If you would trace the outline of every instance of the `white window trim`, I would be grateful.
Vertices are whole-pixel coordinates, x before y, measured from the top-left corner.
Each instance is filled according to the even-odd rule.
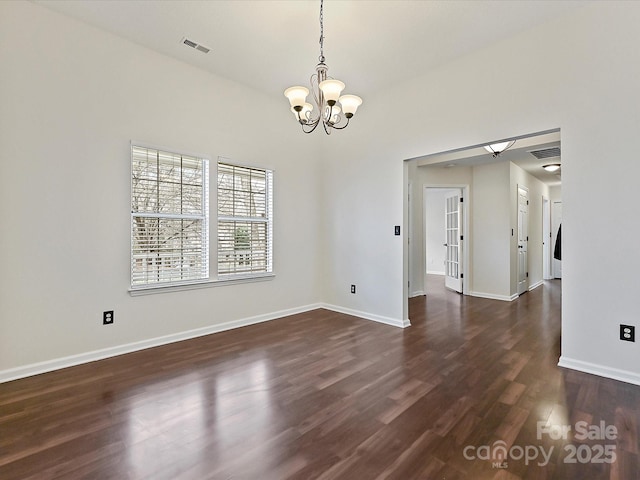
[[[208,174],[209,188],[208,222],[209,234],[209,279],[193,280],[182,283],[176,283],[157,285],[153,284],[136,286],[130,284],[128,292],[131,297],[175,292],[240,284],[269,281],[276,277],[273,266],[273,216],[274,204],[273,192],[275,180],[275,171],[272,167],[260,166],[234,161],[226,157],[218,157],[215,163],[210,155],[143,142],[130,140],[128,163],[131,170],[131,150],[133,146],[177,153],[204,159],[209,162]],[[272,248],[270,261],[271,265],[271,272],[264,272],[249,274],[231,274],[219,275],[217,265],[218,260],[217,229],[218,220],[217,211],[217,187],[218,163],[224,163],[244,167],[270,171],[272,183],[270,219],[268,225]],[[130,183],[129,206],[131,203],[131,193],[133,185],[133,180],[130,172]],[[211,221],[211,211],[216,211],[215,221]],[[130,253],[133,248],[131,234],[129,234],[130,246]],[[215,196],[211,190],[211,184],[216,185]],[[131,262],[129,258],[129,269]]]
[[[129,289],[130,296],[137,296],[184,291],[189,290],[216,287],[238,284],[250,283],[268,281],[275,278],[275,274],[271,273],[265,273],[263,274],[256,274],[249,276],[210,280],[196,281],[182,284],[160,285],[156,285],[140,287]]]

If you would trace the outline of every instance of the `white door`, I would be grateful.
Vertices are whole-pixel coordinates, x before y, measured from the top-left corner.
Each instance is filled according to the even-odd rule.
[[[542,240],[543,244],[543,279],[548,280],[552,278],[551,273],[551,253],[552,243],[551,224],[550,203],[547,198],[543,197],[543,236]]]
[[[444,244],[446,248],[445,265],[445,286],[457,292],[462,293],[462,283],[463,277],[461,268],[462,262],[462,210],[463,204],[460,191],[445,195],[445,225],[446,243]]]
[[[528,232],[529,228],[528,209],[529,207],[528,192],[525,188],[518,186],[518,226],[517,249],[517,262],[518,268],[517,275],[517,288],[518,294],[522,294],[528,290]]]
[[[562,201],[554,201],[552,208],[552,251],[555,255],[555,249],[562,220]],[[552,272],[554,278],[562,278],[562,264],[561,260],[556,259],[554,254],[554,257],[552,263],[553,267]]]

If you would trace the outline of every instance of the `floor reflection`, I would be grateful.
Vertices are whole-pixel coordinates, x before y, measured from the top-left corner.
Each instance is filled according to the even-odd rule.
[[[189,381],[172,387],[173,379],[166,379],[145,387],[133,395],[128,406],[127,470],[134,477],[170,478],[179,472],[191,471],[196,477],[205,464],[215,468],[216,459],[228,457],[228,452],[249,441],[253,443],[262,438],[266,440],[272,436],[273,405],[269,388],[269,368],[267,359],[257,359],[227,371],[218,371],[215,375],[205,376],[201,373],[192,373]]]
[[[128,471],[135,477],[142,477],[169,467],[177,471],[183,470],[186,465],[198,463],[200,456],[198,452],[189,448],[189,444],[206,435],[207,402],[203,390],[202,381],[197,374],[191,374],[188,382],[181,382],[179,386],[172,387],[173,378],[157,382],[142,389],[131,398],[128,407],[128,428],[127,449]]]
[[[259,359],[232,371],[223,373],[215,378],[215,404],[216,435],[220,449],[236,446],[246,438],[250,437],[255,440],[255,436],[263,436],[267,439],[270,435],[270,423],[273,417],[272,412],[271,392],[268,387],[269,381],[268,363],[263,359]]]

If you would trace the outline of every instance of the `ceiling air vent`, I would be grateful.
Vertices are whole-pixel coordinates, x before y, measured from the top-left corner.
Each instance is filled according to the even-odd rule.
[[[530,151],[530,153],[538,159],[544,159],[556,157],[560,157],[561,151],[559,147],[552,147],[552,148]]]
[[[182,39],[182,43],[203,53],[208,53],[211,49],[197,42],[196,42],[185,37]]]

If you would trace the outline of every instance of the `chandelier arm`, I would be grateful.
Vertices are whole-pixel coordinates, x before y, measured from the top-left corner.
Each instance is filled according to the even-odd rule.
[[[317,117],[314,119],[309,121],[305,124],[306,123],[301,123],[302,129],[304,133],[310,133],[314,131],[317,127],[320,122],[321,118]]]
[[[333,123],[331,121],[333,109],[333,105],[327,105],[328,109],[328,113],[326,117],[325,122],[326,123],[330,126],[332,126]]]
[[[311,128],[308,130],[304,129],[306,125],[307,127],[311,124],[301,124],[302,126],[302,131],[305,133],[312,133],[317,127],[320,122],[317,122],[313,124],[312,128]]]
[[[333,124],[330,126],[334,129],[340,130],[346,128],[349,124],[350,119],[348,117],[346,123],[342,126],[341,127],[335,126],[337,124]]]
[[[314,119],[312,119],[308,111],[309,117],[305,116],[301,116],[300,111],[296,111],[298,122],[302,125],[307,125],[314,124],[318,122],[319,118],[317,117]],[[307,122],[303,122],[303,118],[305,121]]]

